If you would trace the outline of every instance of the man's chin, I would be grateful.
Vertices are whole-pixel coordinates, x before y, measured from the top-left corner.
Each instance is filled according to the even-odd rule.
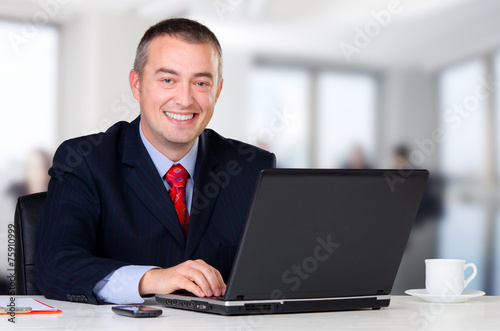
[[[164,140],[166,144],[172,145],[180,147],[187,147],[187,146],[191,147],[194,142],[198,136],[199,135],[193,136],[195,135],[190,135],[188,136],[172,136],[164,137]]]

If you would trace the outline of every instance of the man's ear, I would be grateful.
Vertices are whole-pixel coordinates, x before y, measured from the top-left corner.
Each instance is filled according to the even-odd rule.
[[[132,69],[129,74],[129,82],[131,90],[133,94],[134,98],[140,101],[140,80],[139,73],[133,69]]]
[[[223,80],[222,78],[218,87],[218,90],[216,96],[216,101],[215,99],[216,103],[220,95],[222,88],[223,84]]]

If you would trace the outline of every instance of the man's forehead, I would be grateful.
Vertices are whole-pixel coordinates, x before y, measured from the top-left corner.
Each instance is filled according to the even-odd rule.
[[[183,64],[189,61],[198,64],[210,64],[213,70],[217,71],[217,60],[218,62],[217,52],[213,45],[206,43],[195,43],[189,42],[174,36],[165,35],[154,38],[151,42],[148,48],[148,63],[157,68],[150,68],[155,71],[164,66],[163,60],[169,60],[170,65],[168,67],[175,65],[176,63]],[[158,62],[156,64],[152,62]]]
[[[169,51],[173,51],[181,49],[191,49],[196,48],[200,54],[205,53],[213,58],[217,58],[217,52],[215,48],[212,44],[208,43],[199,43],[191,42],[179,37],[167,35],[161,35],[151,40],[151,42],[148,48],[148,52],[155,51],[159,51],[161,52],[169,50]]]

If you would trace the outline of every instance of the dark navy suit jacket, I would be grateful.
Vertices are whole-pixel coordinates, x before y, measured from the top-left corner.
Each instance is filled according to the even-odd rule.
[[[131,123],[120,122],[111,127],[107,132],[68,140],[59,147],[54,157],[47,199],[39,230],[37,245],[37,287],[48,298],[95,303],[100,303],[92,291],[96,283],[115,270],[126,265],[153,265],[163,267],[173,266],[189,259],[201,259],[218,269],[227,281],[251,199],[258,174],[262,169],[274,167],[276,160],[273,154],[244,143],[224,138],[208,128],[200,136],[198,155],[194,175],[194,188],[188,235],[184,237],[174,207],[151,159],[139,136],[139,117]]]

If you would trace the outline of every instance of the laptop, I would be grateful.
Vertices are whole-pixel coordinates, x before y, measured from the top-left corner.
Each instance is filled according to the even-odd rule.
[[[201,298],[188,294],[156,295],[156,301],[168,307],[225,315],[315,312],[362,309],[378,309],[389,306],[390,294],[425,187],[429,172],[425,170],[341,170],[319,169],[265,169],[259,175],[243,232],[230,275],[224,297]]]

